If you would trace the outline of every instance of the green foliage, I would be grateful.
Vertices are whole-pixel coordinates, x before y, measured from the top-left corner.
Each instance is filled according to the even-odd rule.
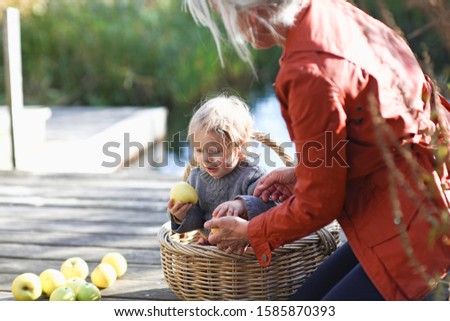
[[[180,0],[40,0],[39,10],[26,9],[22,15],[22,54],[25,104],[57,105],[150,106],[164,105],[170,109],[170,129],[177,131],[184,128],[193,108],[199,103],[200,99],[212,93],[227,89],[246,98],[251,97],[250,93],[258,95],[274,81],[281,52],[279,48],[254,52],[255,64],[259,79],[254,78],[249,67],[242,62],[231,47],[224,45],[225,68],[221,68],[216,48],[208,29],[197,26],[188,12],[182,11]],[[437,74],[447,79],[450,72],[449,54],[436,30],[430,29],[411,40],[411,45],[420,58],[423,47],[427,47]],[[406,35],[428,22],[426,15],[418,9],[405,9],[405,0],[386,1],[400,27]],[[378,14],[373,0],[355,1],[358,5],[365,5],[374,15]],[[0,104],[4,104],[4,77],[0,77]],[[3,75],[4,67],[0,62],[0,71]],[[3,53],[1,49],[0,58],[3,62]]]
[[[446,94],[450,94],[450,90],[447,90],[446,85],[450,80],[450,43],[447,43],[449,38],[445,38],[445,33],[449,34],[449,30],[441,30],[439,25],[435,21],[440,18],[431,16],[420,6],[410,4],[414,1],[408,0],[355,0],[354,3],[370,14],[384,22],[382,13],[379,6],[380,1],[384,1],[385,4],[396,24],[402,32],[406,40],[418,59],[422,64],[425,69],[431,67],[435,77],[443,84],[442,88]],[[430,59],[429,63],[426,59]],[[450,9],[447,4],[447,9]]]
[[[122,106],[126,105],[147,106],[164,105],[175,111],[177,118],[188,118],[192,109],[205,94],[225,88],[232,88],[244,94],[250,90],[252,78],[251,71],[230,48],[225,48],[224,53],[227,57],[227,69],[221,67],[213,40],[208,30],[197,26],[190,15],[182,9],[179,1],[146,1],[142,0],[88,1],[48,0],[45,12],[31,13],[21,18],[22,36],[22,55],[25,103],[51,105],[95,105]],[[3,76],[0,80],[0,88],[4,88]]]

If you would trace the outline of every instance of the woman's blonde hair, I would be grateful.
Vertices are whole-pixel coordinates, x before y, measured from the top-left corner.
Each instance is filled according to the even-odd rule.
[[[217,12],[221,18],[229,39],[234,48],[241,59],[253,67],[250,51],[248,47],[248,42],[239,26],[239,11],[252,15],[248,9],[259,7],[266,9],[269,13],[269,19],[253,16],[257,19],[270,30],[275,38],[282,38],[272,26],[276,23],[286,26],[292,26],[295,21],[295,17],[298,13],[309,5],[311,0],[211,0],[184,0],[184,8],[189,10],[196,23],[209,28],[214,38],[222,66],[224,65],[221,47],[221,32],[214,19],[211,8],[213,5],[213,11]]]
[[[195,135],[201,133],[210,133],[212,132],[220,134],[227,146],[235,147],[239,147],[248,141],[253,129],[253,119],[248,106],[245,102],[236,96],[224,94],[220,94],[217,96],[207,100],[196,110],[190,121],[188,129],[188,135],[191,146]]]

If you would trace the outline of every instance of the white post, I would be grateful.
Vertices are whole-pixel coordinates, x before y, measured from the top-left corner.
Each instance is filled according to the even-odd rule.
[[[18,155],[20,155],[20,148],[24,145],[20,142],[24,135],[20,132],[26,129],[21,127],[21,120],[24,108],[23,97],[22,70],[20,20],[20,11],[16,8],[7,8],[4,12],[4,23],[3,27],[4,41],[5,79],[6,91],[6,102],[9,110],[11,137],[12,155],[12,164],[14,169],[18,168],[19,162]]]

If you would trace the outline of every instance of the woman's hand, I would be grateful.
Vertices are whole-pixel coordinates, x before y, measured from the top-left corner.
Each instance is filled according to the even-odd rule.
[[[217,218],[225,216],[237,216],[241,217],[246,218],[246,211],[247,211],[245,203],[243,200],[237,199],[238,200],[228,201],[223,203],[216,207],[216,208],[212,214],[213,218]]]
[[[253,195],[257,197],[261,196],[261,197],[265,202],[269,201],[270,197],[273,201],[278,201],[282,202],[288,198],[293,194],[295,184],[297,180],[295,172],[295,167],[289,167],[283,168],[276,169],[269,173],[259,181],[254,191]]]
[[[218,229],[217,231],[209,235],[208,241],[212,244],[216,244],[218,248],[224,250],[228,254],[235,253],[239,255],[243,254],[248,245],[248,237],[247,235],[248,221],[238,217],[232,216],[224,216],[226,217],[216,218],[205,222],[204,227],[207,229]]]
[[[179,221],[183,221],[187,215],[187,214],[189,210],[193,205],[194,204],[188,203],[184,203],[180,201],[176,202],[172,199],[171,198],[167,204],[167,206],[172,216],[173,216]]]

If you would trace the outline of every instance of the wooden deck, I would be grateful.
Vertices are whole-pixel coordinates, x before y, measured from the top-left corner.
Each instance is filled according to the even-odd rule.
[[[13,279],[18,275],[25,272],[39,273],[48,268],[58,269],[63,261],[69,257],[78,256],[86,260],[91,270],[99,263],[104,254],[111,251],[118,251],[126,257],[129,265],[127,273],[110,287],[101,291],[103,300],[178,300],[165,282],[161,268],[157,233],[161,225],[167,220],[166,211],[169,190],[172,184],[182,178],[141,169],[137,171],[130,170],[112,174],[59,174],[33,175],[24,173],[0,172],[0,300],[14,300],[10,290]]]

